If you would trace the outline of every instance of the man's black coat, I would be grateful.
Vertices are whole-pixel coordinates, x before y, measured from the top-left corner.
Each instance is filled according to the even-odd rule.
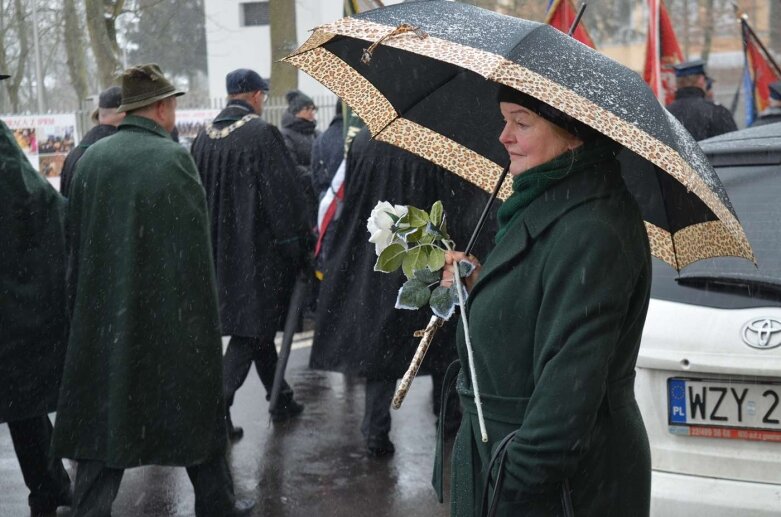
[[[223,335],[259,337],[266,325],[279,325],[286,312],[296,273],[304,266],[311,243],[309,226],[309,207],[298,182],[294,164],[277,129],[256,116],[248,104],[234,99],[215,119],[211,128],[201,132],[193,143],[192,150],[206,194],[211,223],[211,236],[216,273]]]
[[[326,260],[317,311],[315,335],[310,360],[310,367],[378,379],[396,379],[402,376],[413,356],[419,340],[412,335],[417,330],[425,328],[432,314],[427,306],[417,311],[399,310],[394,308],[398,290],[405,281],[402,272],[387,274],[373,271],[376,258],[374,245],[368,242],[367,219],[379,200],[394,204],[409,205],[428,210],[437,199],[442,201],[446,214],[448,231],[458,247],[464,248],[488,197],[487,193],[428,161],[385,143],[371,140],[368,130],[364,129],[354,139],[347,159],[346,184],[343,212],[334,229],[334,238]],[[422,372],[443,371],[456,356],[454,344],[457,314],[438,332],[423,364]],[[495,232],[495,218],[493,213],[474,251],[475,256],[485,256]]]
[[[716,104],[705,99],[705,93],[702,89],[695,87],[685,87],[677,90],[675,100],[667,108],[682,124],[690,133],[698,141],[729,132],[737,130],[737,126],[729,110],[723,106]]]
[[[80,159],[88,147],[101,139],[116,133],[118,129],[114,126],[105,124],[101,124],[94,127],[87,132],[79,144],[69,153],[64,162],[60,178],[60,191],[64,196],[68,196],[71,181],[77,164]]]

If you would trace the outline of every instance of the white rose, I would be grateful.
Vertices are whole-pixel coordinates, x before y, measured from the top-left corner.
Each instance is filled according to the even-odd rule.
[[[394,234],[392,228],[394,224],[394,218],[397,220],[407,214],[407,207],[403,205],[392,205],[385,201],[380,201],[372,211],[370,216],[367,220],[367,229],[370,234],[369,242],[375,244],[375,251],[378,257],[394,240],[403,244],[403,242],[394,238]]]

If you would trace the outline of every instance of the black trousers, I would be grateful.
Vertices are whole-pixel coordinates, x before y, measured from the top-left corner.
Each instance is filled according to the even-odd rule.
[[[53,426],[47,414],[26,419],[8,422],[9,429],[12,441],[20,466],[25,483],[30,491],[28,500],[31,510],[37,512],[47,512],[56,510],[58,503],[68,499],[70,490],[70,479],[60,459],[53,458],[49,455]]]
[[[107,468],[103,462],[87,460],[78,462],[78,466],[71,517],[109,517],[111,513],[111,506],[118,492],[125,469]],[[235,502],[232,477],[224,454],[219,454],[211,460],[201,464],[188,467],[186,469],[195,493],[195,513],[197,517],[219,517],[231,515]]]
[[[391,427],[391,404],[396,386],[396,380],[378,379],[367,379],[365,389],[365,409],[361,429],[363,435],[366,439],[375,438],[389,434]],[[441,391],[444,378],[444,374],[437,373],[432,375],[433,386],[432,395],[433,400],[432,409],[435,415],[439,415],[441,400]],[[458,397],[451,397],[451,403],[457,406],[453,409],[457,411]]]
[[[223,361],[224,395],[227,407],[232,406],[235,393],[246,379],[251,365],[254,362],[257,373],[267,393],[266,399],[269,400],[272,388],[278,357],[274,341],[276,331],[272,329],[266,336],[258,337],[231,336]],[[292,397],[293,393],[291,387],[284,380],[280,394],[281,400]]]

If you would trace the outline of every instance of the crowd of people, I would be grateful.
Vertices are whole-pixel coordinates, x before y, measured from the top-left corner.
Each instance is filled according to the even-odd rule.
[[[367,454],[377,457],[392,455],[390,400],[416,345],[412,332],[425,327],[428,315],[393,310],[401,276],[374,273],[374,250],[365,232],[365,219],[378,200],[427,208],[438,199],[449,208],[448,229],[455,242],[465,242],[488,196],[485,192],[426,160],[373,139],[365,127],[346,147],[341,106],[326,132],[316,131],[316,107],[309,95],[291,90],[280,129],[262,120],[269,83],[253,70],[239,68],[226,76],[227,105],[186,149],[173,141],[177,97],[183,95],[154,63],[125,69],[120,85],[101,92],[92,128],[65,160],[59,194],[31,167],[10,130],[1,123],[0,230],[11,243],[0,255],[3,292],[0,301],[0,422],[7,422],[30,496],[31,515],[54,515],[58,506],[72,506],[72,516],[109,516],[125,469],[149,464],[185,467],[194,488],[196,516],[249,515],[256,502],[236,497],[226,450],[244,434],[229,410],[253,363],[269,399],[278,361],[274,338],[284,321],[296,279],[313,279],[318,204],[343,166],[342,216],[332,223],[317,298],[309,302],[316,315],[310,366],[366,378],[366,403],[362,428]],[[495,436],[517,433],[507,449],[508,491],[518,496],[499,508],[502,515],[553,515],[561,501],[560,480],[571,483],[574,505],[595,515],[611,505],[625,515],[647,514],[650,486],[648,445],[630,383],[649,297],[650,255],[642,218],[618,173],[617,145],[542,102],[505,86],[496,102],[507,124],[499,139],[510,156],[513,193],[492,217],[473,253],[486,261],[453,253],[446,262],[467,259],[479,265],[467,280],[472,337],[484,388],[482,400]],[[466,364],[463,331],[450,326],[438,337],[444,344],[427,358],[422,369],[434,378],[433,408],[444,434],[458,433],[453,454],[453,515],[479,515],[482,482],[496,445],[480,442],[470,380],[462,372],[452,398],[447,365],[460,358]],[[737,129],[729,111],[707,99],[708,78],[702,61],[677,66],[678,93],[669,109],[698,140]],[[269,411],[272,422],[294,418],[305,409],[284,379],[279,402]],[[601,279],[603,289],[584,293],[582,283],[567,280],[575,263],[583,275]],[[771,86],[772,104],[759,123],[781,116],[781,83]],[[558,380],[588,371],[574,398]],[[60,458],[78,461],[74,488]],[[601,308],[598,315],[583,316],[583,300]],[[604,408],[604,387],[622,403]],[[570,423],[552,429],[551,412]],[[596,426],[601,434],[583,442],[578,439]],[[628,260],[615,262],[616,239]],[[604,454],[606,439],[621,453]],[[230,336],[224,356],[221,336]],[[507,361],[522,367],[506,372]],[[517,411],[526,416],[518,430]],[[46,414],[57,410],[55,425]]]

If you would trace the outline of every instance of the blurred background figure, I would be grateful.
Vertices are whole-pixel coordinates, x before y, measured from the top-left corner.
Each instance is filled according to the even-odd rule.
[[[313,186],[312,167],[312,149],[315,138],[320,134],[316,127],[316,118],[317,108],[313,100],[305,94],[297,90],[290,90],[286,95],[288,107],[282,118],[280,130],[284,138],[285,143],[295,163],[302,189],[309,201],[311,224],[313,228],[315,223],[314,218],[318,197]]]
[[[312,145],[311,162],[313,187],[319,201],[329,187],[334,176],[345,155],[345,143],[343,121],[343,106],[340,99],[336,102],[335,114],[328,127],[324,132],[316,137]]]
[[[676,89],[675,99],[667,108],[693,136],[695,140],[701,140],[736,130],[737,126],[729,110],[706,99],[707,83],[707,75],[705,69],[705,63],[700,59],[679,64],[674,66],[676,75]]]
[[[431,316],[430,310],[408,311],[394,309],[398,290],[404,282],[403,273],[385,274],[374,272],[375,248],[368,240],[366,221],[379,200],[429,209],[435,201],[441,200],[445,208],[448,231],[455,242],[465,245],[489,195],[451,173],[419,157],[391,145],[371,139],[370,131],[365,128],[354,138],[348,155],[342,216],[333,224],[333,238],[326,260],[316,316],[315,334],[310,359],[311,368],[341,372],[366,379],[365,409],[362,428],[367,454],[377,457],[394,454],[395,448],[389,437],[391,426],[390,405],[398,379],[403,377],[420,339],[413,336],[415,331],[425,328]],[[421,369],[422,375],[431,374],[433,381],[434,412],[439,415],[441,386],[447,366],[456,358],[455,339],[456,322],[449,322],[438,332]],[[453,433],[460,420],[460,413],[455,396],[449,398],[453,405],[446,409],[445,431]],[[476,247],[481,252],[487,251],[496,220],[491,218]]]
[[[307,264],[310,240],[308,201],[299,187],[295,167],[278,129],[260,119],[269,83],[253,70],[239,68],[226,75],[228,104],[193,142],[192,152],[205,189],[210,218],[212,249],[216,272],[222,333],[231,336],[224,358],[223,370],[227,425],[230,438],[237,441],[243,434],[243,428],[233,425],[230,412],[235,393],[244,382],[253,362],[269,399],[278,358],[274,338],[284,321],[297,272]],[[270,415],[273,421],[282,421],[300,414],[304,407],[295,401],[291,387],[284,381],[277,407]]]
[[[61,173],[60,192],[67,197],[76,165],[86,150],[93,144],[101,139],[116,133],[117,127],[124,118],[126,113],[116,111],[122,102],[121,87],[113,86],[100,92],[98,106],[90,118],[97,125],[88,131],[77,147],[72,150],[66,158]]]
[[[58,507],[71,505],[70,480],[60,460],[49,456],[52,425],[47,413],[55,410],[66,352],[68,329],[65,295],[65,277],[64,198],[31,166],[9,128],[0,119],[0,233],[3,237],[3,245],[0,249],[0,423],[7,423],[25,483],[30,492],[28,500],[32,517],[54,516]],[[0,74],[0,81],[9,76]]]

